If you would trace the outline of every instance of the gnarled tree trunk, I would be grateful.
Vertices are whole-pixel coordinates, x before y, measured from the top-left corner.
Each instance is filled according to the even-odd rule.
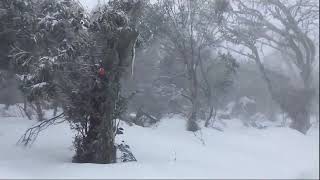
[[[130,69],[132,57],[132,52],[138,33],[133,30],[123,29],[119,34],[117,39],[113,39],[107,43],[104,38],[96,38],[97,44],[103,49],[100,49],[101,53],[99,58],[102,60],[102,64],[107,73],[107,77],[104,79],[98,79],[99,87],[91,90],[93,95],[92,104],[94,111],[90,116],[89,123],[88,136],[83,139],[83,150],[77,150],[74,160],[77,162],[86,162],[104,164],[116,162],[116,148],[114,143],[116,132],[116,113],[118,113],[117,105],[120,99],[120,79],[125,72]],[[110,46],[111,43],[114,46]]]

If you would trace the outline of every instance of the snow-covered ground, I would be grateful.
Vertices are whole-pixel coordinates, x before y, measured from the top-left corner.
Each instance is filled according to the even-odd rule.
[[[53,126],[41,133],[34,145],[26,149],[15,144],[24,131],[35,122],[23,118],[11,117],[0,117],[0,178],[28,178],[32,179],[41,178],[141,178],[257,178],[261,179],[280,178],[319,178],[319,128],[312,128],[307,135],[303,135],[291,129],[274,127],[261,130],[243,127],[238,120],[227,120],[228,127],[222,132],[212,129],[203,128],[201,132],[195,134],[185,131],[185,119],[177,117],[163,119],[157,126],[150,128],[144,128],[136,126],[130,126],[123,124],[125,131],[124,135],[118,136],[118,141],[124,139],[130,146],[138,161],[136,162],[111,164],[107,165],[95,164],[80,164],[70,163],[74,153],[72,149],[72,134],[67,123]]]

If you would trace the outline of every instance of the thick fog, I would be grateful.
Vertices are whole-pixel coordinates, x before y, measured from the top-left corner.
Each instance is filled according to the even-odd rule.
[[[144,172],[134,170],[135,163],[147,169],[149,164],[158,167],[148,173],[149,177],[193,177],[190,169],[195,169],[194,177],[228,178],[319,178],[318,163],[319,154],[314,147],[319,146],[317,136],[319,132],[319,2],[314,0],[115,0],[2,0],[0,4],[0,146],[6,146],[0,154],[0,161],[8,162],[8,168],[14,173],[4,177],[16,177],[23,170],[14,168],[17,162],[26,163],[35,158],[42,163],[34,165],[41,167],[49,161],[69,161],[73,163],[89,163],[88,167],[97,175],[84,177],[121,177],[112,172],[112,176],[106,176],[106,172],[96,173],[100,166],[93,167],[91,163],[98,164],[111,164],[119,162],[134,162],[114,168],[120,172],[124,166],[131,172],[121,178],[141,177]],[[83,177],[87,166],[76,167],[68,162],[67,166],[78,170],[70,172],[56,170],[34,176],[34,167],[30,167],[30,177],[56,177],[55,172],[63,172],[61,177]],[[11,148],[13,138],[18,145],[26,146],[37,145],[29,153]],[[243,166],[260,163],[262,167],[252,167],[253,174]],[[0,163],[0,179],[6,167]],[[174,171],[160,174],[172,165]],[[37,152],[42,155],[26,159],[31,154]],[[224,171],[232,163],[230,173]],[[207,168],[212,166],[222,174]],[[50,158],[51,148],[55,153]],[[286,171],[281,171],[281,167],[287,167]],[[15,160],[13,153],[19,154]],[[1,154],[11,154],[7,158]]]

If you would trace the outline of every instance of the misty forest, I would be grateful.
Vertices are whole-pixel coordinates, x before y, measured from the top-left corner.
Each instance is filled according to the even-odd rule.
[[[319,179],[319,1],[313,0],[97,0],[0,0],[0,178],[199,178],[223,179],[228,178],[278,178]],[[88,9],[88,4],[94,5]]]

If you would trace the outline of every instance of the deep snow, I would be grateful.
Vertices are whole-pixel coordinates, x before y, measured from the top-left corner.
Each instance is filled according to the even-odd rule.
[[[303,135],[296,131],[286,128],[273,127],[261,130],[245,127],[237,120],[226,121],[228,125],[224,132],[206,128],[195,134],[185,131],[185,119],[177,117],[163,119],[159,124],[151,128],[144,128],[137,126],[130,126],[122,124],[125,130],[123,135],[118,136],[118,141],[125,140],[130,146],[138,161],[136,162],[111,164],[107,165],[89,164],[80,164],[70,163],[73,155],[72,144],[72,134],[67,123],[53,126],[41,133],[34,145],[30,148],[23,148],[15,144],[24,131],[36,122],[22,118],[12,117],[0,117],[0,178],[28,178],[32,179],[41,178],[141,178],[257,178],[261,179],[280,178],[319,178],[319,128],[312,128],[307,135]]]

